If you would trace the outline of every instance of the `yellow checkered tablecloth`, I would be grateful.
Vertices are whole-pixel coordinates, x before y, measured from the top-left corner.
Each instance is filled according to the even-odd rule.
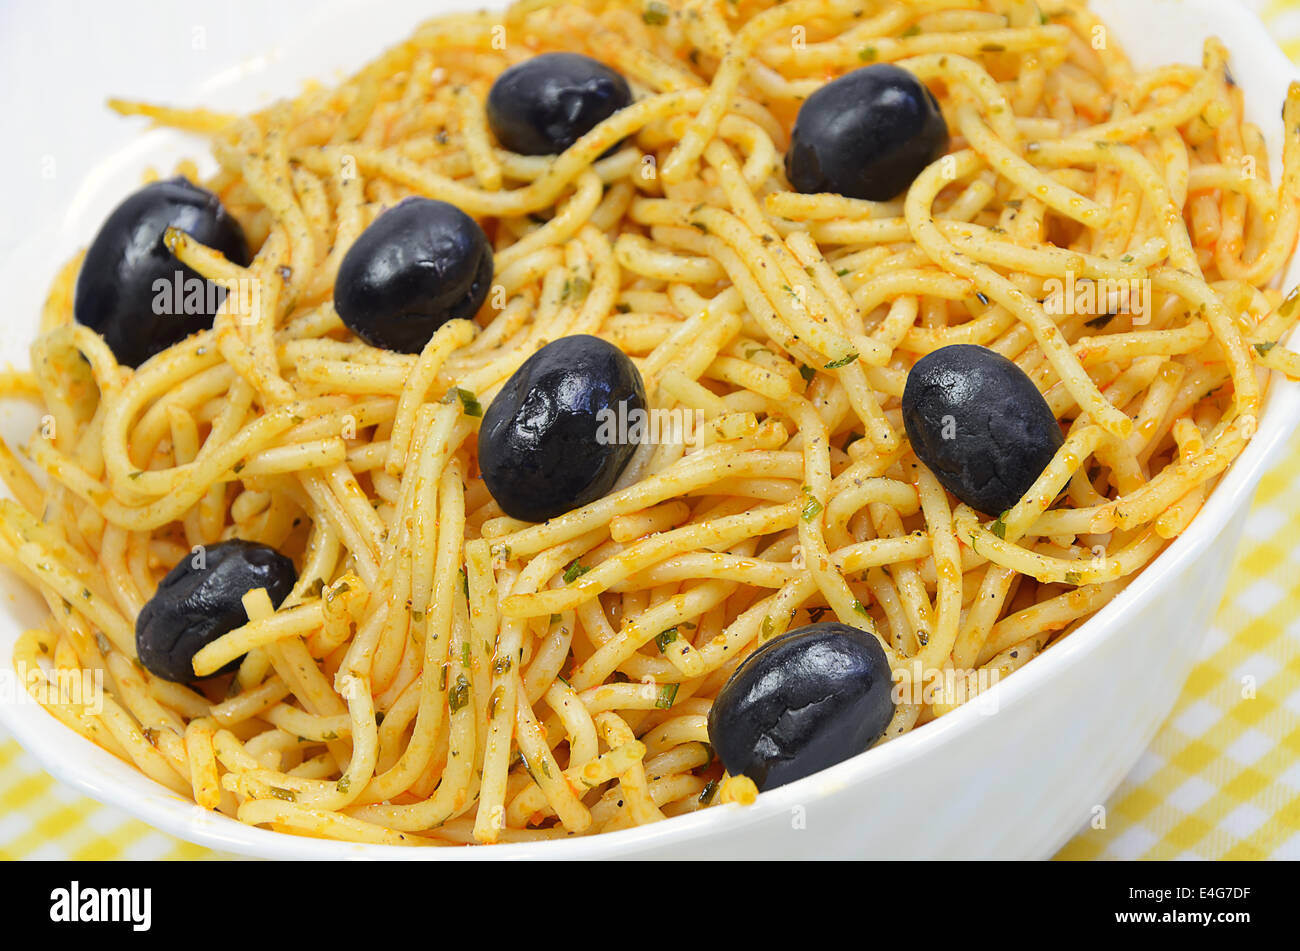
[[[1205,639],[1199,661],[1170,718],[1128,777],[1105,805],[1106,827],[1079,832],[1057,857],[1069,859],[1300,859],[1300,600],[1300,494],[1294,485],[1300,476],[1300,432],[1282,462],[1261,484],[1219,614]],[[0,730],[0,859],[189,859],[230,857],[181,841],[75,793],[42,772],[36,762]],[[1265,18],[1287,53],[1300,62],[1300,0],[1242,0]]]
[[[1298,432],[1279,466],[1264,477],[1249,517],[1223,604],[1206,638],[1197,664],[1171,716],[1125,781],[1106,804],[1106,828],[1080,832],[1057,857],[1069,859],[1242,859],[1281,858],[1300,859],[1300,619],[1296,618],[1300,595],[1300,497],[1295,488],[1300,469],[1300,436]]]

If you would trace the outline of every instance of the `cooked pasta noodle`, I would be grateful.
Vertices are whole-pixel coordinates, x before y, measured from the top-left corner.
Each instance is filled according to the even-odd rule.
[[[242,224],[256,255],[244,268],[177,230],[166,238],[174,256],[248,305],[224,308],[214,323],[130,371],[71,312],[80,257],[63,268],[47,300],[29,370],[3,374],[0,393],[37,404],[44,422],[25,449],[0,445],[0,559],[46,599],[49,621],[20,638],[16,664],[102,671],[109,689],[101,711],[56,691],[46,705],[65,724],[202,807],[283,832],[401,846],[535,841],[637,826],[720,802],[752,802],[753,783],[724,776],[705,727],[711,702],[740,660],[778,633],[827,615],[877,634],[899,678],[935,683],[948,671],[1010,673],[1078,628],[1181,532],[1254,432],[1271,370],[1300,377],[1298,357],[1278,344],[1298,316],[1277,285],[1300,226],[1300,86],[1285,101],[1286,141],[1276,182],[1218,42],[1207,41],[1203,64],[1136,71],[1086,7],[1072,0],[826,0],[579,3],[526,0],[506,12],[437,17],[336,87],[318,86],[247,116],[115,101],[116,111],[209,137],[217,169],[204,181]],[[511,374],[544,343],[571,334],[597,334],[634,358],[655,411],[679,410],[704,424],[694,436],[644,445],[610,494],[539,525],[507,517],[480,478],[474,443],[480,416]],[[950,343],[979,343],[1015,361],[1042,391],[1067,438],[1024,499],[992,523],[948,494],[910,450],[898,408],[909,367]],[[414,356],[370,348],[343,328],[330,296],[343,255],[377,214],[409,194],[447,200],[483,222],[495,250],[494,290],[475,320],[450,321]],[[954,133],[950,149],[894,201],[792,192],[779,165],[797,106],[826,79],[869,62],[896,62],[931,86]],[[135,665],[134,620],[166,571],[197,548],[237,536],[292,554],[300,579],[278,610],[260,588],[244,598],[249,621],[199,651],[194,672],[238,671],[183,687]],[[554,159],[506,153],[492,141],[483,106],[489,85],[506,66],[552,48],[588,53],[625,74],[637,97]],[[961,698],[900,699],[885,742],[951,711]],[[1143,281],[1146,309],[1136,314],[1106,290]],[[1051,307],[1061,291],[1094,294],[1092,310]]]

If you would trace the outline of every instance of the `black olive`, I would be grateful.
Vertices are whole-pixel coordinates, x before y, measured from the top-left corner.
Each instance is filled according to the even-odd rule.
[[[872,634],[841,623],[823,622],[792,630],[763,644],[741,663],[716,697],[708,718],[709,738],[730,775],[746,774],[763,790],[790,783],[865,751],[883,734],[894,713],[892,672],[882,646]]]
[[[455,318],[473,319],[489,293],[493,274],[493,253],[487,237],[475,220],[450,203],[410,196],[382,214],[360,235],[341,261],[334,287],[334,306],[344,324],[371,346],[406,353],[419,353],[441,325]]]
[[[531,155],[559,154],[602,121],[632,103],[632,93],[624,77],[599,61],[575,53],[548,53],[533,57],[505,70],[492,85],[486,103],[487,118],[493,133],[504,148],[517,153]]]
[[[296,584],[296,571],[291,560],[270,547],[234,538],[205,548],[177,564],[162,580],[153,596],[143,607],[136,620],[136,646],[139,660],[148,671],[161,678],[182,683],[194,681],[193,658],[198,651],[227,632],[249,622],[241,598],[252,589],[265,588],[274,606],[278,607]],[[227,672],[239,664],[237,659],[217,673]]]
[[[984,347],[962,344],[939,348],[917,361],[908,376],[902,401],[903,421],[914,452],[952,494],[981,513],[997,516],[1014,506],[1039,477],[1063,442],[1060,426],[1035,384],[1010,360]]]
[[[478,459],[482,476],[495,501],[512,517],[532,522],[544,521],[600,498],[610,490],[636,450],[635,432],[644,426],[645,388],[639,371],[624,353],[604,340],[588,335],[574,335],[551,342],[527,359],[505,384],[486,411],[478,437]]]
[[[832,192],[853,198],[885,202],[906,190],[922,171],[946,152],[949,142],[949,131],[932,92],[911,73],[888,63],[857,69],[813,92],[799,109],[786,158],[786,174],[793,188],[802,193]]]
[[[134,367],[193,333],[210,328],[226,289],[207,281],[175,257],[162,241],[167,227],[176,228],[242,266],[249,264],[249,251],[243,230],[215,195],[180,178],[147,184],[123,201],[104,222],[87,251],[77,279],[74,302],[75,320],[101,334],[121,365]]]

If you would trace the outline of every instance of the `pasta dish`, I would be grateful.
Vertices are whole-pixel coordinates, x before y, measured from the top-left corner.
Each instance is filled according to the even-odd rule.
[[[1088,6],[1073,0],[616,0],[524,0],[504,12],[436,17],[338,85],[314,84],[251,115],[114,100],[116,112],[206,137],[212,161],[151,174],[62,270],[49,293],[28,369],[0,373],[4,396],[36,405],[42,424],[24,446],[0,445],[0,560],[45,599],[49,619],[23,634],[12,661],[52,716],[177,794],[245,823],[295,834],[377,844],[443,846],[552,839],[644,825],[791,782],[945,716],[1073,633],[1184,530],[1254,433],[1272,370],[1300,378],[1298,358],[1279,342],[1296,323],[1296,297],[1278,285],[1300,230],[1300,86],[1280,105],[1286,137],[1278,175],[1218,41],[1207,39],[1202,63],[1137,71]],[[59,674],[99,671],[106,690],[92,707]]]

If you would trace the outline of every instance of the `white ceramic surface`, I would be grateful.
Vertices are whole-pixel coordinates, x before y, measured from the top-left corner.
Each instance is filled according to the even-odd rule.
[[[715,808],[635,830],[563,842],[466,849],[403,849],[329,842],[273,833],[204,812],[68,731],[33,703],[0,703],[0,720],[53,775],[90,796],[125,810],[167,832],[219,850],[275,858],[594,858],[1047,857],[1060,847],[1117,785],[1166,718],[1187,676],[1206,625],[1220,599],[1243,520],[1261,475],[1277,457],[1300,412],[1300,386],[1274,380],[1259,432],[1188,531],[1083,629],[990,690],[993,715],[981,703],[968,705],[926,727],[800,782],[763,794],[753,806]],[[1279,106],[1296,72],[1252,15],[1225,0],[1095,0],[1094,5],[1139,65],[1199,60],[1203,37],[1217,34],[1232,52],[1231,69],[1246,93],[1248,115],[1265,130],[1274,159],[1280,152]],[[330,77],[397,40],[411,24],[437,10],[471,7],[469,3],[345,0],[314,9],[314,24],[289,36],[266,36],[269,56],[225,70],[181,100],[245,108],[296,90],[304,77]],[[146,164],[166,168],[177,158],[199,152],[193,139],[151,130],[99,162],[55,228],[31,237],[0,266],[0,281],[9,293],[0,358],[20,362],[53,268],[93,233],[104,213],[134,185]],[[0,657],[7,658],[22,627],[41,618],[36,599],[5,575],[0,589],[13,595],[0,621]],[[33,420],[12,413],[0,421],[6,436],[22,438]],[[105,4],[100,16],[128,51],[135,31],[117,23]],[[259,4],[241,0],[229,6],[251,10]]]

